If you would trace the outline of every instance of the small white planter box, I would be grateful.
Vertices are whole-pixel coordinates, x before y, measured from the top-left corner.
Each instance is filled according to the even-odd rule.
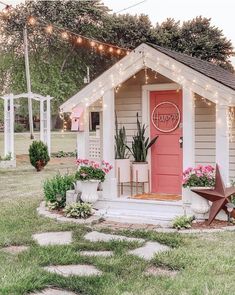
[[[0,169],[13,168],[17,167],[16,166],[16,160],[14,159],[15,160],[10,160],[2,161],[4,160],[0,161]]]
[[[97,189],[98,189],[98,185],[100,181],[98,180],[91,180],[87,181],[81,181],[80,183],[82,195],[81,193],[81,200],[84,202],[92,203],[92,204],[96,202],[97,201],[99,197]]]
[[[76,190],[69,190],[67,191],[66,192],[66,205],[70,205],[77,202],[78,196],[78,194],[74,191]]]

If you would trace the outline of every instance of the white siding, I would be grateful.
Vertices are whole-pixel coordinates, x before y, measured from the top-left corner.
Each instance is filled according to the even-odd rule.
[[[121,88],[116,95],[115,104],[115,106],[118,122],[120,126],[125,126],[126,131],[127,135],[127,140],[129,144],[132,140],[132,136],[136,133],[136,117],[137,111],[141,120],[141,108],[142,110],[141,101],[141,97],[142,93],[141,91],[141,87],[140,83],[135,85],[125,85],[127,86]]]
[[[230,140],[229,149],[229,173],[230,179],[234,181],[235,179],[235,120],[232,121],[231,130],[231,135],[232,135]]]
[[[199,97],[195,101],[195,159],[196,165],[200,164],[204,165],[208,164],[215,165],[215,147],[216,149],[215,140],[216,128],[215,124],[216,120],[216,111],[215,104],[211,103],[211,105],[209,105]]]

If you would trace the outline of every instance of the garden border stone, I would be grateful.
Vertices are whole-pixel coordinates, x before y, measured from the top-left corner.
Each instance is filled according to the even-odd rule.
[[[42,201],[37,209],[37,213],[42,216],[57,220],[57,221],[64,222],[70,222],[78,224],[81,224],[90,225],[98,223],[100,219],[100,216],[93,215],[90,217],[86,219],[81,219],[69,218],[61,215],[61,214],[48,210],[47,206],[46,208],[46,203],[44,200],[43,203]]]

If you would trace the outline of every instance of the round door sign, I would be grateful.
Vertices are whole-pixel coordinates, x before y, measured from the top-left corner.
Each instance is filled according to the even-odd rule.
[[[179,126],[181,118],[180,117],[180,113],[179,109],[177,105],[171,102],[162,102],[155,106],[155,107],[152,112],[152,116],[151,117],[152,123],[156,129],[162,132],[168,133],[173,131]]]

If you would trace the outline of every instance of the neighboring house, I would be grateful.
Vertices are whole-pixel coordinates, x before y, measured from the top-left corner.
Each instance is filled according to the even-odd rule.
[[[182,171],[190,166],[194,167],[199,164],[219,164],[225,183],[235,178],[235,141],[231,140],[235,129],[233,107],[235,103],[235,75],[211,63],[157,46],[150,44],[142,44],[63,104],[60,109],[64,112],[71,112],[77,106],[83,109],[84,132],[77,132],[78,157],[102,159],[115,165],[114,143],[115,123],[115,112],[117,113],[118,123],[126,127],[129,144],[136,131],[136,113],[138,112],[142,123],[147,125],[147,135],[151,137],[158,135],[158,139],[148,155],[150,178],[150,192],[158,196],[169,196],[182,195],[181,183],[182,179]],[[164,201],[130,198],[130,191],[125,187],[123,193],[119,198],[117,191],[117,176],[114,169],[107,178],[103,188],[103,195],[96,205],[98,209],[103,209],[111,216],[124,219],[126,217],[145,221],[157,219],[168,220],[176,215],[183,213],[182,206],[184,199],[177,201]],[[95,129],[91,124],[91,112],[100,112],[100,138],[92,136],[89,129]]]

